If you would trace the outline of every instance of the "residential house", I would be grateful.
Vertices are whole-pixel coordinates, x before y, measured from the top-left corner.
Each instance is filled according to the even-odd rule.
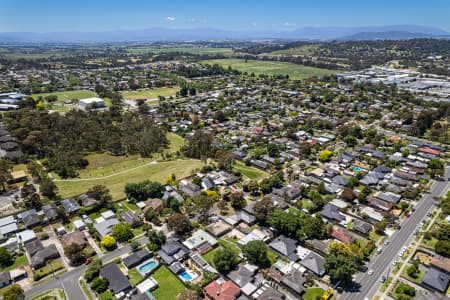
[[[219,237],[230,231],[233,228],[222,220],[218,220],[217,222],[209,224],[209,225],[205,227],[205,230],[213,235],[213,236],[218,237]]]
[[[131,285],[128,279],[120,270],[116,263],[112,263],[100,269],[100,276],[103,278],[108,280],[108,288],[116,295],[122,292],[126,292],[127,290],[131,289]]]
[[[233,215],[226,217],[222,217],[224,221],[233,226],[237,225],[242,222],[250,226],[256,223],[256,218],[253,216],[242,210],[238,210],[240,211],[236,211]]]
[[[111,229],[116,225],[121,223],[115,218],[111,218],[111,219],[104,220],[104,219],[99,222],[98,222],[93,225],[95,229],[96,229],[100,236],[102,238],[108,235],[111,235]]]
[[[237,269],[229,272],[226,276],[230,279],[241,288],[254,281],[254,277],[258,269],[258,267],[247,263],[248,264],[239,264]]]
[[[74,200],[76,199],[71,198],[67,198],[62,201],[62,203],[61,203],[65,210],[68,214],[72,214],[79,210],[80,209],[80,205]]]
[[[150,198],[152,199],[148,199],[145,203],[145,210],[152,209],[156,211],[161,211],[163,208],[163,203],[161,199],[157,198]]]
[[[83,194],[78,197],[80,199],[82,207],[90,207],[96,205],[98,201],[92,197],[91,197],[86,194]]]
[[[131,226],[131,227],[135,227],[140,225],[141,223],[141,221],[138,215],[132,211],[130,210],[126,210],[128,211],[122,211],[120,214],[120,218]]]
[[[442,293],[446,291],[449,284],[450,278],[450,276],[444,272],[439,270],[439,269],[432,267],[430,267],[425,274],[422,279],[422,284],[432,289]]]
[[[55,220],[58,216],[57,207],[55,203],[50,203],[45,205],[41,208],[44,214],[44,220],[45,222],[49,222]]]
[[[236,284],[229,280],[226,280],[222,278],[217,278],[219,279],[214,280],[205,286],[203,290],[206,299],[215,300],[232,300],[237,299],[241,292],[240,288]]]
[[[290,238],[284,237],[286,236],[280,235],[282,236],[279,236],[270,243],[269,242],[269,247],[281,255],[287,258],[291,261],[297,261],[298,257],[296,251],[297,246],[296,245],[296,241]]]
[[[323,208],[321,212],[321,215],[326,218],[337,222],[341,222],[345,220],[345,216],[340,212],[339,207],[329,203],[327,203]]]
[[[307,269],[315,274],[320,277],[324,275],[326,270],[325,269],[325,260],[323,257],[316,253],[312,251],[310,251],[306,256],[306,257],[301,260],[300,263],[302,265]]]
[[[344,243],[349,244],[353,241],[353,237],[351,233],[346,229],[342,227],[338,226],[333,226],[330,235],[331,236],[336,239]]]
[[[363,234],[366,235],[372,230],[372,225],[368,223],[358,219],[355,219],[353,222],[353,229],[358,232]]]
[[[166,242],[161,248],[158,252],[158,256],[168,265],[170,265],[174,262],[183,260],[187,258],[189,254],[189,249],[184,246],[178,239],[173,238],[169,238]]]
[[[434,267],[450,275],[450,258],[446,258],[441,256],[434,256],[436,257],[432,257],[430,261],[430,266]]]
[[[66,247],[72,245],[84,246],[85,245],[88,243],[86,237],[84,233],[80,231],[75,231],[71,233],[69,233],[67,234],[62,237],[62,243],[64,247]]]
[[[300,296],[305,292],[305,288],[304,284],[306,280],[301,271],[295,269],[290,272],[290,273],[286,274],[282,277],[281,282],[287,288],[295,293]]]
[[[203,230],[201,229],[200,229],[195,232],[186,240],[183,243],[187,248],[191,250],[195,249],[199,251],[200,253],[204,253],[208,252],[211,248],[215,247],[218,243],[216,239],[212,236]]]
[[[123,264],[129,269],[135,267],[142,262],[152,257],[152,255],[149,251],[145,249],[142,249],[122,259]]]

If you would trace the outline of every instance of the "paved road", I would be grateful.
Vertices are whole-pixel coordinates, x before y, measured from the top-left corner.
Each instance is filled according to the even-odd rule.
[[[86,299],[78,283],[79,279],[87,268],[87,266],[83,265],[76,268],[69,272],[63,274],[56,278],[40,284],[25,292],[27,300],[37,295],[49,290],[57,288],[64,290],[68,296],[69,300],[77,300]],[[101,257],[103,263],[106,263],[132,250],[130,246],[124,246],[112,252],[108,253]],[[144,245],[148,243],[148,237],[143,237],[137,240],[140,244]]]
[[[426,194],[416,207],[416,212],[408,219],[401,224],[402,228],[391,236],[389,245],[384,247],[382,253],[376,256],[368,265],[368,269],[373,269],[374,273],[370,276],[366,273],[360,274],[355,280],[360,286],[359,290],[355,292],[349,292],[343,293],[340,299],[351,300],[355,300],[372,299],[378,290],[381,284],[380,279],[383,274],[387,277],[392,266],[391,264],[394,259],[398,259],[398,254],[403,246],[408,246],[413,237],[413,233],[420,223],[425,219],[427,214],[435,208],[433,197],[438,196],[442,196],[450,187],[450,183],[448,179],[450,176],[450,166],[445,173],[445,181],[437,181],[432,187],[429,194]]]

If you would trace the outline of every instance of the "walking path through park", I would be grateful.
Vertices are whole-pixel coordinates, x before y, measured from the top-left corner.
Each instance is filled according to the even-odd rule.
[[[125,173],[141,168],[154,164],[163,163],[165,162],[157,162],[156,160],[141,165],[124,170],[108,175],[103,176],[99,177],[84,178],[66,179],[54,179],[55,182],[72,182],[83,181],[100,180],[108,178],[119,175]]]

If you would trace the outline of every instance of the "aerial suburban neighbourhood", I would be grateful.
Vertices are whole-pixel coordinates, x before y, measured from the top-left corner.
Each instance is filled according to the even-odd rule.
[[[248,29],[221,30],[186,26],[159,28],[155,22],[149,30],[95,30],[65,28],[50,30],[42,24],[27,31],[12,29],[16,21],[7,16],[0,24],[0,299],[61,300],[96,299],[171,300],[367,300],[450,299],[450,35],[448,22],[431,26],[402,25],[363,27],[307,27],[296,30],[289,25],[277,31]],[[164,16],[163,23],[201,22]],[[233,2],[215,4],[226,12],[231,5],[247,6]],[[0,10],[14,8],[15,4],[0,1]],[[167,9],[166,5],[158,4],[155,11]],[[271,6],[263,2],[261,9],[269,11]],[[373,5],[374,9],[385,8],[384,4]],[[112,1],[111,11],[120,4]],[[413,17],[402,22],[416,23]]]

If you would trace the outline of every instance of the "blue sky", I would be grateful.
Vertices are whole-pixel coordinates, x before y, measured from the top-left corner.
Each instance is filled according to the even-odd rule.
[[[307,26],[353,26],[409,24],[434,26],[450,31],[450,0],[318,0],[294,0],[290,1],[280,0],[273,1],[265,0],[167,0],[163,1],[111,0],[0,0],[0,32],[19,31],[42,32],[65,31],[98,31],[122,29],[141,29],[155,27],[184,28],[205,27],[235,30],[291,30],[295,28]]]

